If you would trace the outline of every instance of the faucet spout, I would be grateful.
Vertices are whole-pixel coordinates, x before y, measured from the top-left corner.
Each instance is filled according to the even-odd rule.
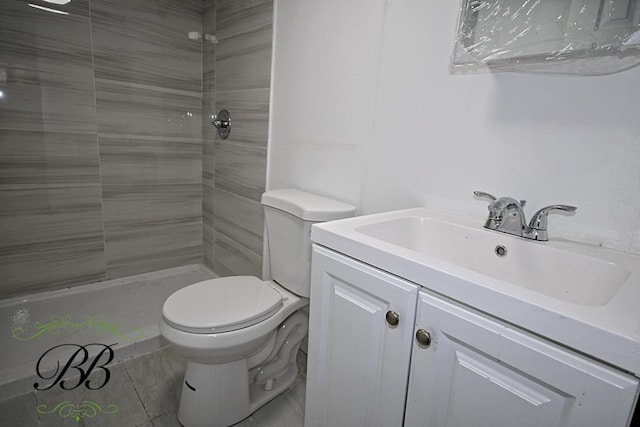
[[[576,211],[577,207],[558,204],[545,207],[537,211],[533,216],[528,226],[527,225],[523,208],[526,202],[525,200],[519,200],[509,197],[503,197],[497,198],[491,194],[475,190],[474,195],[477,197],[485,197],[492,200],[488,206],[489,214],[484,226],[485,228],[533,240],[548,241],[547,228],[547,217],[550,211],[559,210],[571,213]]]
[[[486,228],[510,234],[522,235],[523,229],[527,227],[522,208],[526,201],[523,200],[519,201],[510,197],[502,197],[496,199],[488,205],[489,216],[485,225]]]

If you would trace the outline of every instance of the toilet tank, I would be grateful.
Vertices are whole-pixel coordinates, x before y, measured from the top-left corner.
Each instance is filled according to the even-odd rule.
[[[263,194],[261,201],[264,208],[270,267],[272,279],[282,286],[297,295],[308,298],[310,293],[311,242],[310,237],[311,227],[313,223],[323,222],[355,216],[355,206],[295,189],[279,189],[269,191]]]

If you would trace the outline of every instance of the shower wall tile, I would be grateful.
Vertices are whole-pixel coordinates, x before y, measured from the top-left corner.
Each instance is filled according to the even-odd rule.
[[[263,250],[262,244],[264,222],[264,218],[262,206],[260,202],[244,198],[220,189],[215,191],[214,207],[215,205],[215,222],[218,233],[225,236],[257,254],[262,254]]]
[[[69,4],[50,6],[70,13],[64,16],[29,7],[26,1],[4,1],[0,18],[0,84],[4,95],[0,102],[0,278],[0,298],[59,288],[104,279],[105,263],[92,59],[89,1],[79,0]]]
[[[72,131],[85,132],[96,132],[96,119],[93,93],[81,90],[60,89],[52,87],[9,83],[3,89],[4,95],[0,102],[0,123],[3,128],[68,132]]]
[[[92,3],[96,92],[103,192],[105,240],[108,277],[116,277],[202,261],[203,161],[202,132],[202,41],[188,38],[190,32],[202,32],[202,0],[154,0],[151,5],[147,0],[106,0]]]
[[[216,255],[215,271],[219,276],[242,275],[249,275],[257,277],[262,277],[262,256],[253,252],[232,239],[216,231],[215,242],[215,257]]]
[[[0,188],[8,186],[16,187],[22,185],[35,186],[64,185],[100,184],[97,137],[95,133],[71,133],[13,130],[0,128]]]
[[[203,228],[203,262],[212,269],[214,269],[214,230],[214,206],[215,172],[214,142],[216,135],[216,129],[210,124],[216,112],[215,89],[215,72],[216,44],[204,41],[202,54],[202,113],[203,117],[202,124],[203,187],[202,202]],[[216,21],[215,0],[205,0],[203,15],[203,33],[215,35]]]
[[[132,38],[147,39],[157,36],[168,37],[176,39],[186,39],[189,31],[201,31],[202,22],[203,0],[184,0],[178,1],[170,0],[100,0],[91,2],[91,7],[93,22],[99,25],[113,26],[114,30],[130,33]]]
[[[266,173],[266,149],[247,146],[236,145],[218,142],[215,147],[216,151],[215,157],[216,169],[215,183],[216,189],[220,189],[254,201],[260,201],[261,196],[265,189]]]
[[[96,185],[86,186],[70,186],[39,188],[0,186],[0,275],[3,279],[0,283],[0,295],[6,297],[57,288],[67,285],[96,281],[104,278],[105,265],[100,194],[100,187]]]
[[[238,34],[261,28],[271,27],[273,20],[273,0],[252,0],[240,2],[236,0],[219,0],[216,2],[217,24],[217,38],[222,39]]]
[[[96,79],[96,91],[99,134],[134,135],[192,138],[201,139],[201,93],[180,91],[162,90],[151,87],[100,79]]]
[[[234,125],[229,138],[224,142],[229,143],[246,144],[258,147],[267,148],[269,111],[269,100],[270,92],[269,88],[259,89],[217,92],[216,96],[218,104],[233,112],[233,121]]]
[[[159,269],[200,262],[201,258],[202,223],[201,208],[201,183],[189,184],[155,185],[150,186],[134,185],[103,186],[103,199],[107,265],[107,277],[112,278]]]
[[[92,3],[95,71],[96,78],[153,86],[160,88],[201,93],[201,67],[202,41],[188,38],[190,32],[202,33],[202,1],[192,0],[176,2],[169,0],[154,0],[151,8],[148,0],[107,0]]]
[[[272,27],[269,25],[227,38],[221,39],[216,48],[216,86],[218,91],[241,90],[270,87],[272,39]]]
[[[97,78],[122,81],[177,90],[201,92],[201,40],[190,40],[187,36],[189,31],[201,31],[199,27],[185,28],[179,39],[160,34],[142,32],[137,28],[129,26],[129,21],[117,15],[112,19],[103,19],[106,15],[97,15],[94,26],[94,58]]]
[[[187,138],[176,138],[100,135],[100,153],[102,184],[106,186],[121,185],[156,185],[178,183],[188,183],[199,184],[202,179],[202,146],[200,140]]]
[[[215,80],[215,98],[217,109],[226,108],[231,112],[233,125],[230,137],[226,140],[217,139],[215,146],[215,184],[214,213],[215,235],[215,271],[221,275],[238,274],[251,274],[261,276],[264,217],[260,201],[261,196],[265,189],[271,67],[273,0],[251,0],[240,2],[229,0],[217,0],[216,5],[216,35],[220,42],[216,45]],[[209,69],[205,68],[205,77]]]
[[[23,84],[47,86],[63,89],[88,90],[92,92],[93,84],[90,25],[87,17],[88,9],[87,0],[67,5],[85,13],[84,17],[75,13],[67,16],[55,15],[29,7],[26,2],[6,1],[2,4],[3,12],[0,17],[0,72],[6,73],[6,82],[10,84]]]

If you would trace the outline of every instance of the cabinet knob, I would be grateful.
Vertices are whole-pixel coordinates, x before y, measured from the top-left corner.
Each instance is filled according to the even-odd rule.
[[[386,317],[386,321],[389,326],[397,326],[399,323],[399,317],[400,317],[398,313],[392,310],[389,310],[386,314],[385,319]]]
[[[420,329],[416,331],[416,340],[418,343],[420,347],[427,348],[431,345],[431,334],[427,331],[423,329]]]

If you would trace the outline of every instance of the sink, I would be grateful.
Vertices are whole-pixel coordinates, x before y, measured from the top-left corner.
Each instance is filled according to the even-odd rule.
[[[599,306],[607,304],[630,275],[629,271],[613,262],[553,247],[547,244],[518,238],[464,223],[464,218],[449,221],[422,215],[408,215],[354,227],[354,232],[400,247],[424,257],[431,258],[567,302],[588,306]]]
[[[311,238],[319,252],[341,254],[374,268],[377,275],[391,275],[422,287],[421,292],[433,292],[513,325],[634,373],[640,373],[640,318],[637,311],[640,298],[640,256],[599,247],[559,239],[552,234],[549,241],[542,242],[525,239],[484,228],[484,211],[472,217],[430,208],[421,207],[368,215],[312,225]],[[501,329],[495,331],[496,337],[507,332]],[[347,280],[342,286],[350,287]]]

